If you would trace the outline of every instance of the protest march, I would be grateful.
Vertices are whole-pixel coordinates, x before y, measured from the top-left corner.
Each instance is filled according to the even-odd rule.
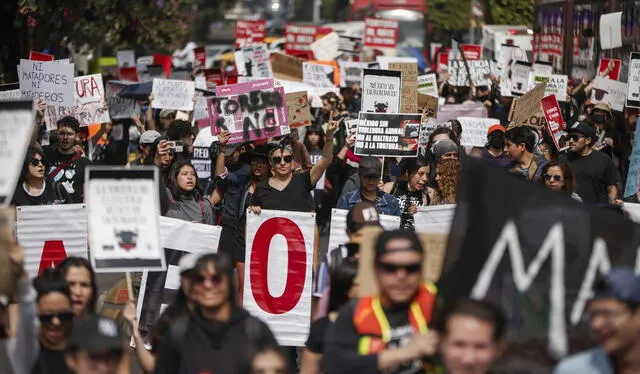
[[[26,35],[13,45],[5,36],[0,43],[0,357],[0,374],[335,374],[358,373],[411,374],[640,374],[640,137],[634,137],[640,123],[640,1],[472,1],[468,2],[359,0],[353,1],[232,1],[179,0],[110,5],[91,0],[81,9],[66,3],[58,10],[31,0],[15,1],[6,6]],[[87,23],[105,27],[83,34],[81,26]]]

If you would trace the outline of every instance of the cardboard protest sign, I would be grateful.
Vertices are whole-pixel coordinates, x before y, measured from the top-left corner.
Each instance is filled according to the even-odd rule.
[[[314,242],[315,213],[290,212],[263,210],[260,215],[247,213],[246,248],[243,307],[253,315],[261,319],[270,327],[279,343],[285,346],[303,346],[307,338],[310,323]]]
[[[109,81],[106,86],[106,98],[109,110],[109,114],[112,119],[126,119],[139,114],[140,108],[136,100],[120,98],[117,94],[129,84],[125,82]]]
[[[599,63],[598,72],[600,76],[613,80],[617,80],[619,79],[622,63],[621,59],[612,59],[602,58]]]
[[[400,113],[416,113],[418,109],[417,96],[417,82],[418,66],[414,63],[389,63],[389,70],[400,71],[401,73],[401,85],[402,83]]]
[[[212,134],[210,127],[203,127],[198,133],[193,144],[193,153],[191,161],[192,164],[196,170],[198,178],[202,180],[208,180],[212,175],[212,165],[210,157],[209,148],[214,141],[218,141],[218,137]],[[215,170],[213,175],[215,178]]]
[[[466,60],[469,61],[481,60],[483,56],[482,57],[482,53],[483,49],[481,45],[465,44],[460,44],[460,50],[461,48]]]
[[[429,95],[435,97],[439,97],[439,93],[436,75],[434,74],[425,74],[427,75],[422,75],[417,78],[417,91],[422,94]]]
[[[151,344],[150,337],[151,330],[156,323],[159,316],[172,301],[181,285],[179,262],[184,255],[192,253],[203,255],[211,253],[217,253],[221,232],[221,227],[188,222],[183,220],[165,217],[159,217],[160,233],[160,245],[162,246],[167,263],[167,270],[162,272],[144,271],[142,277],[136,311],[141,334],[146,343]]]
[[[599,27],[600,45],[602,50],[604,50],[622,47],[622,33],[621,29],[622,21],[622,12],[614,12],[616,13],[601,14]]]
[[[290,134],[290,129],[288,125],[286,101],[283,87],[275,87],[274,80],[257,80],[250,82],[216,87],[216,97],[208,98],[208,108],[212,134],[216,135],[225,129],[232,133],[228,144],[233,144]]]
[[[515,354],[520,352],[553,365],[554,360],[574,351],[582,351],[581,343],[590,344],[589,336],[590,332],[583,315],[595,283],[599,276],[616,267],[634,267],[638,270],[639,226],[616,212],[577,202],[563,194],[547,190],[489,165],[481,160],[465,158],[461,178],[464,182],[459,186],[456,213],[451,230],[451,237],[456,239],[449,241],[442,277],[439,283],[439,294],[444,302],[461,297],[469,297],[490,302],[509,311],[508,322],[511,332],[505,343],[511,348],[501,358],[512,362],[518,360]]]
[[[563,102],[567,101],[568,80],[568,76],[564,75],[551,75],[548,80],[545,92],[545,96],[552,95],[556,97],[557,101],[561,101]]]
[[[303,78],[303,64],[306,60],[292,56],[291,56],[277,52],[271,52],[272,66],[274,77],[278,79],[302,82]]]
[[[329,238],[328,250],[330,251],[341,245],[346,244],[349,240],[346,230],[346,219],[348,210],[344,209],[334,209],[331,210],[331,224]],[[400,217],[387,215],[379,215],[380,223],[385,230],[399,230],[401,221]]]
[[[362,97],[362,104],[361,111],[365,112],[382,113],[398,113],[400,109],[401,79],[401,73],[397,71],[364,69],[363,72]]]
[[[346,54],[359,55],[362,51],[363,46],[363,42],[362,38],[342,35],[339,35],[338,44],[338,52]]]
[[[624,198],[635,195],[640,189],[640,136],[635,136],[631,155],[629,156],[630,161],[624,193]]]
[[[17,221],[16,232],[19,243],[24,248],[25,260],[25,269],[30,277],[35,277],[46,268],[56,267],[62,261],[69,256],[76,256],[88,258],[88,218],[86,204],[67,204],[61,205],[25,206],[17,208]]]
[[[541,101],[541,107],[546,120],[547,129],[552,138],[557,149],[562,152],[568,148],[568,142],[567,135],[565,131],[565,125],[564,120],[562,117],[562,113],[555,96],[551,95],[544,97]]]
[[[293,128],[304,126],[309,126],[312,124],[313,118],[311,114],[311,109],[306,91],[290,93],[285,94],[288,114],[289,126]]]
[[[368,67],[368,63],[345,61],[339,60],[341,81],[340,84],[341,87],[352,87],[355,85],[362,85],[362,77],[363,69],[366,69]]]
[[[165,259],[159,242],[160,233],[158,226],[158,218],[160,214],[158,191],[159,170],[155,167],[141,167],[134,169],[114,168],[95,166],[88,166],[85,173],[85,194],[89,211],[89,225],[91,256],[91,262],[96,272],[151,271],[166,271]]]
[[[47,62],[52,61],[56,58],[52,55],[43,53],[31,50],[29,54],[29,58],[27,59],[34,61],[38,61]]]
[[[235,43],[235,48],[242,48],[250,45],[264,42],[266,34],[266,20],[257,20],[253,21],[241,20],[236,20]]]
[[[310,46],[312,52],[317,60],[326,60],[328,61],[333,60],[339,56],[338,45],[340,39],[339,34],[335,32],[331,32],[325,36],[314,41]]]
[[[235,64],[239,75],[250,80],[270,78],[273,78],[273,74],[271,64],[269,52],[265,44],[261,43],[245,47],[236,52]]]
[[[73,80],[74,82],[74,65],[48,62],[31,61],[22,59],[20,63],[19,76],[20,88],[23,97],[27,98],[42,99],[47,105],[56,106],[73,106],[75,102]]]
[[[153,96],[152,108],[157,109],[172,109],[182,111],[192,111],[194,106],[193,100],[195,92],[195,85],[193,81],[172,80],[153,78],[152,92]]]
[[[322,64],[307,62],[303,62],[303,83],[307,84],[313,87],[335,87],[334,81],[335,83],[336,68],[333,66]]]
[[[398,39],[398,30],[399,24],[397,20],[389,19],[365,18],[364,44],[366,47],[379,48],[396,48]]]
[[[471,77],[471,81],[474,86],[491,86],[492,83],[490,77],[489,79],[490,69],[489,60],[479,60],[475,61],[467,61],[467,63]],[[448,69],[449,77],[448,81],[451,85],[463,87],[467,87],[471,86],[464,60],[449,60],[449,67]]]
[[[135,50],[120,50],[116,52],[117,63],[119,68],[134,67],[136,66]]]
[[[488,118],[458,117],[457,119],[461,124],[463,130],[460,142],[462,146],[482,147],[486,145],[487,141],[487,133],[490,126],[501,123],[498,119]]]
[[[298,25],[292,25],[288,24],[285,28],[285,53],[291,55],[306,55],[308,56],[311,51],[311,45],[316,39],[317,28],[314,26],[304,25],[306,26]]]
[[[627,92],[626,105],[627,107],[640,108],[640,52],[631,52],[630,56],[629,65],[628,78],[627,82],[628,88]]]
[[[418,93],[418,108],[422,115],[422,122],[424,122],[429,118],[438,118],[438,109],[439,111],[438,104],[439,106],[438,98],[433,96]]]
[[[372,113],[360,112],[354,153],[362,156],[366,155],[381,156],[406,157],[417,157],[421,117],[421,114],[402,114],[380,113]]]
[[[524,125],[536,127],[539,127],[543,125],[541,118],[543,117],[540,106],[540,100],[544,97],[547,85],[547,83],[544,83],[537,86],[518,99],[514,99],[509,117],[510,123],[509,127],[512,127]]]
[[[22,172],[23,163],[27,148],[30,142],[36,118],[34,104],[32,100],[18,101],[0,102],[0,150],[0,161],[3,171],[0,175],[0,206],[8,206],[11,202],[18,180]]]
[[[594,86],[591,95],[591,102],[595,104],[600,103],[605,103],[609,105],[612,110],[622,112],[627,98],[627,84],[625,83],[597,76],[594,81]]]

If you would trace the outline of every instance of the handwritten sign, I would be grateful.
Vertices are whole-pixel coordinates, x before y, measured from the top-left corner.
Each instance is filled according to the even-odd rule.
[[[334,83],[336,71],[334,66],[327,65],[308,62],[303,62],[303,83],[307,84],[313,87],[335,87]]]
[[[463,146],[483,147],[487,142],[487,134],[488,130],[492,125],[499,124],[499,120],[491,118],[458,117],[457,119],[461,124],[463,130],[460,143]]]
[[[401,80],[402,84],[401,95],[401,100],[400,113],[416,113],[418,109],[417,96],[417,81],[418,67],[416,63],[389,63],[389,70],[401,71]]]
[[[417,157],[421,117],[421,114],[401,114],[379,113],[369,113],[361,112],[359,115],[355,148],[355,155],[391,156],[396,157]]]
[[[568,77],[567,75],[551,75],[548,80],[545,92],[545,96],[552,95],[556,96],[557,101],[561,101],[563,102],[567,101]]]
[[[600,103],[607,103],[613,110],[622,112],[627,98],[627,84],[625,83],[597,76],[594,81],[594,88],[592,89],[591,102],[595,104]]]
[[[467,62],[471,76],[471,80],[474,86],[491,86],[491,80],[489,77],[491,71],[489,61],[487,60],[479,60],[475,61],[467,61]],[[460,60],[449,60],[449,66],[448,70],[449,76],[449,84],[462,87],[469,87],[470,85],[469,79],[464,61]]]
[[[311,109],[306,91],[302,91],[300,92],[286,93],[286,102],[288,114],[289,126],[293,128],[304,126],[310,126],[313,119],[311,113]]]
[[[302,82],[303,78],[303,64],[305,60],[300,58],[273,51],[271,54],[273,73],[275,78],[285,80]]]
[[[425,74],[427,75],[422,75],[418,77],[417,84],[417,89],[419,93],[435,97],[439,97],[439,92],[437,83],[437,79],[435,74]]]
[[[628,78],[627,82],[628,86],[626,104],[627,107],[640,108],[640,52],[632,52],[630,55],[629,69],[628,74]]]
[[[542,121],[543,115],[540,106],[540,100],[544,97],[547,85],[546,81],[545,83],[539,85],[521,97],[514,101],[512,105],[512,109],[509,116],[511,123],[508,127],[512,127],[524,125],[536,127],[544,126]]]
[[[363,69],[362,100],[362,112],[385,113],[398,113],[400,109],[401,79],[401,75],[400,71],[383,70]]]
[[[258,20],[254,21],[238,20],[236,23],[236,34],[235,43],[236,48],[242,48],[254,44],[259,43],[263,43],[265,39],[266,33],[266,20]]]
[[[172,80],[160,79],[156,78],[153,80],[152,91],[154,98],[152,104],[152,108],[157,109],[171,109],[183,111],[189,111],[193,110],[194,104],[193,100],[195,92],[195,85],[193,81]]]
[[[48,62],[32,61],[23,59],[20,63],[19,78],[20,88],[23,97],[28,98],[40,99],[48,105],[59,106],[73,106],[75,101],[73,81],[74,73],[74,64],[69,64]]]
[[[245,47],[236,52],[235,64],[239,75],[249,80],[273,78],[273,75],[269,52],[265,44],[261,43]]]
[[[101,74],[74,77],[74,96],[75,102],[73,106],[59,106],[47,105],[45,112],[45,121],[49,130],[54,129],[56,125],[57,120],[65,116],[72,116],[79,120],[80,126],[87,126],[93,124],[105,123],[110,121],[109,113]]]

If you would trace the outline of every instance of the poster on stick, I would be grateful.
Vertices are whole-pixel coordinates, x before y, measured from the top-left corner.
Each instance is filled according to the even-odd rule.
[[[289,55],[310,57],[311,49],[311,44],[316,40],[317,28],[316,26],[302,25],[292,25],[288,24],[285,28],[285,53]]]
[[[362,156],[368,155],[377,156],[408,157],[417,157],[420,126],[422,116],[418,114],[365,113],[360,111],[358,122],[356,140],[354,154]]]
[[[257,20],[253,21],[241,20],[236,21],[235,42],[235,48],[242,48],[255,44],[264,42],[266,34],[266,20]]]
[[[207,102],[212,134],[217,135],[222,131],[227,130],[231,132],[230,144],[234,144],[290,134],[287,116],[287,109],[284,88],[275,86],[274,80],[268,79],[216,87],[216,97],[208,98]]]
[[[602,77],[613,80],[617,80],[619,79],[622,63],[621,59],[615,59],[602,58],[600,61],[598,71],[599,75]]]
[[[479,60],[475,61],[467,61],[467,63],[471,77],[471,81],[474,86],[491,86],[492,82],[489,76],[491,72],[490,67],[489,60]],[[449,66],[448,70],[449,76],[448,82],[452,85],[462,87],[470,87],[469,77],[467,73],[467,69],[463,60],[449,60]]]
[[[591,102],[595,104],[600,103],[605,103],[609,105],[612,110],[622,112],[627,98],[627,84],[625,83],[597,76],[594,80],[594,86],[591,95]]]
[[[17,221],[16,232],[18,241],[24,249],[26,270],[29,277],[35,277],[45,269],[55,267],[67,257],[72,256],[88,258],[88,219],[87,208],[85,204],[62,204],[58,205],[25,206],[17,207]]]
[[[628,73],[626,106],[634,108],[640,108],[640,52],[632,52],[630,55],[630,59]]]
[[[260,79],[273,78],[273,74],[271,64],[269,52],[265,43],[261,43],[245,47],[235,53],[235,62],[238,74],[240,76],[246,81]]]
[[[261,319],[270,327],[279,343],[284,346],[303,346],[307,338],[310,324],[314,243],[315,214],[298,212],[262,210],[261,214],[247,213],[246,249],[243,306],[253,315]]]
[[[85,194],[89,211],[89,226],[91,254],[91,262],[96,272],[155,271],[167,270],[164,255],[159,243],[160,235],[158,221],[160,214],[158,191],[159,170],[155,167],[141,167],[134,169],[115,167],[88,166],[86,170],[85,183]]]
[[[397,71],[385,70],[363,69],[362,99],[362,105],[361,109],[363,112],[382,113],[398,113],[400,109],[401,79],[401,72]]]
[[[402,86],[401,91],[401,103],[399,112],[404,113],[415,113],[418,111],[417,94],[418,67],[416,63],[405,63],[399,62],[397,63],[389,63],[389,70],[400,71],[401,73],[401,82]]]
[[[541,107],[546,120],[547,129],[552,138],[557,149],[561,152],[569,148],[567,136],[565,130],[565,125],[559,105],[555,96],[553,95],[544,97],[541,101]]]
[[[154,78],[152,86],[152,94],[154,95],[152,103],[152,109],[170,109],[184,111],[192,111],[194,106],[193,100],[195,93],[195,84],[193,81],[173,80]]]
[[[389,19],[367,18],[365,20],[364,40],[364,44],[366,47],[379,48],[396,48],[398,39],[398,29],[399,23],[397,20]]]
[[[24,59],[20,61],[19,76],[20,89],[23,97],[28,98],[40,99],[48,105],[55,106],[65,106],[69,107],[73,106],[75,102],[73,81],[74,83],[74,65],[49,62],[32,61]]]
[[[313,118],[311,114],[311,107],[309,103],[307,91],[301,91],[299,92],[294,92],[285,94],[288,115],[288,119],[290,128],[293,128],[305,126],[309,126],[312,124]]]
[[[464,146],[481,147],[485,146],[487,142],[487,133],[490,126],[501,123],[498,119],[490,118],[460,117],[456,118],[460,123],[463,129],[460,141],[460,145]]]
[[[425,74],[427,75],[422,75],[418,77],[417,82],[417,89],[419,93],[435,97],[439,97],[439,93],[437,81],[436,74]]]
[[[11,202],[18,181],[22,173],[23,164],[28,145],[29,145],[36,121],[36,114],[33,100],[26,100],[24,101],[18,101],[0,102],[0,163],[3,171],[0,175],[0,207],[7,207]]]
[[[335,87],[335,80],[336,68],[330,65],[308,62],[303,62],[303,83],[304,83],[312,87],[322,88],[329,87],[327,88]]]
[[[524,125],[536,127],[540,127],[543,126],[542,120],[543,116],[540,106],[540,100],[544,97],[547,85],[546,82],[537,86],[518,99],[514,99],[509,117],[510,123],[509,127],[512,127]]]

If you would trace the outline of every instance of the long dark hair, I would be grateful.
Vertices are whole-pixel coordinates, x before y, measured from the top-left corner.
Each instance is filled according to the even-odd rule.
[[[46,170],[48,165],[45,162],[45,156],[42,150],[38,148],[34,147],[28,147],[23,164],[20,176],[19,183],[21,183],[25,181],[29,171],[30,160],[34,158],[36,154],[40,156],[45,168],[45,173],[44,178],[47,179],[47,175]]]
[[[213,263],[216,272],[226,277],[229,283],[229,297],[231,306],[235,308],[237,306],[236,293],[236,288],[234,280],[234,265],[225,253],[220,252],[218,253],[212,253],[204,255],[197,260],[194,273],[199,274],[205,272],[209,265]]]
[[[576,192],[575,181],[574,175],[569,164],[565,162],[555,160],[548,163],[543,167],[541,171],[542,179],[542,183],[545,184],[544,175],[548,172],[549,168],[553,167],[557,167],[561,169],[563,174],[563,178],[565,183],[563,190],[571,194]]]
[[[346,259],[337,266],[332,269],[330,275],[329,303],[328,312],[333,312],[338,310],[350,300],[348,294],[353,285],[354,280],[357,274],[358,266],[356,261]]]
[[[197,172],[194,166],[190,162],[184,161],[177,161],[172,164],[168,176],[168,187],[172,195],[174,200],[181,201],[186,198],[193,196],[197,201],[202,200],[202,195],[203,193],[197,181]],[[190,167],[196,174],[196,182],[194,186],[194,190],[190,192],[186,191],[179,186],[177,181],[180,170],[185,166]]]
[[[88,312],[92,314],[96,312],[96,305],[98,294],[96,279],[96,274],[90,263],[87,259],[79,257],[72,256],[67,258],[60,263],[57,268],[60,272],[62,276],[66,282],[66,277],[68,272],[71,267],[78,267],[85,268],[90,273],[92,296],[89,302],[89,308]]]
[[[307,128],[304,139],[304,144],[306,148],[310,153],[312,149],[312,146],[309,140],[309,135],[315,133],[319,135],[319,138],[318,147],[321,151],[324,147],[325,143],[325,133],[322,127],[318,126],[314,126]]]

